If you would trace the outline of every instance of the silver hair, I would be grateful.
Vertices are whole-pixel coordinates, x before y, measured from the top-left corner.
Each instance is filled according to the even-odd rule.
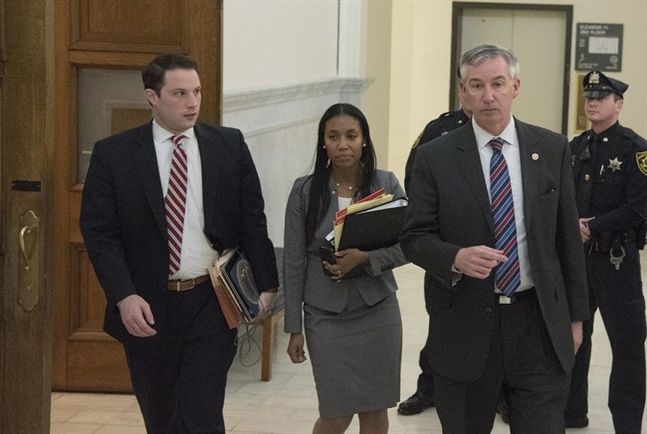
[[[465,78],[468,66],[474,66],[489,60],[493,60],[499,57],[503,58],[506,62],[509,68],[509,73],[512,78],[518,78],[520,73],[520,67],[518,59],[512,50],[500,46],[489,44],[481,44],[464,53],[461,58],[459,70],[460,75],[460,79]]]

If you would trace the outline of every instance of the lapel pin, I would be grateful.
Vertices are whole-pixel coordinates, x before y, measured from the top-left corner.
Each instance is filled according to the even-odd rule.
[[[531,160],[537,161],[539,158],[539,154],[537,153],[532,153],[531,158],[533,159]]]

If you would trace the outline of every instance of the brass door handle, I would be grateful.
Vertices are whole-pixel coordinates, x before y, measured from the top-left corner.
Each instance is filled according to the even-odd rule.
[[[32,312],[38,303],[40,290],[39,285],[39,242],[40,220],[33,210],[27,210],[21,217],[19,223],[19,247],[21,254],[19,270],[19,293],[18,302],[24,311],[28,312]]]
[[[31,266],[30,260],[29,256],[27,252],[25,240],[26,236],[32,233],[32,231],[36,231],[38,226],[34,224],[30,224],[22,227],[20,231],[19,240],[20,249],[25,263],[24,269],[29,270]]]

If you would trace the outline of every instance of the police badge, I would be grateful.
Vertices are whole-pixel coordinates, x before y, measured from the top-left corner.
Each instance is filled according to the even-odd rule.
[[[609,169],[613,172],[620,171],[621,169],[622,162],[618,160],[618,156],[613,159],[609,159],[609,165],[606,167]]]
[[[643,151],[641,152],[637,152],[636,155],[636,160],[637,166],[643,175],[647,176],[647,151]]]
[[[591,84],[599,84],[600,80],[599,82],[600,77],[598,72],[596,71],[594,71],[590,74],[588,83]]]

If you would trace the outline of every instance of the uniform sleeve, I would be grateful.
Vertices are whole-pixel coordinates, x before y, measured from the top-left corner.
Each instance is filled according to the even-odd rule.
[[[436,119],[428,123],[412,147],[406,163],[404,185],[407,194],[410,194],[411,178],[416,154],[420,147],[422,145],[440,136],[441,132],[439,126],[439,119]]]

